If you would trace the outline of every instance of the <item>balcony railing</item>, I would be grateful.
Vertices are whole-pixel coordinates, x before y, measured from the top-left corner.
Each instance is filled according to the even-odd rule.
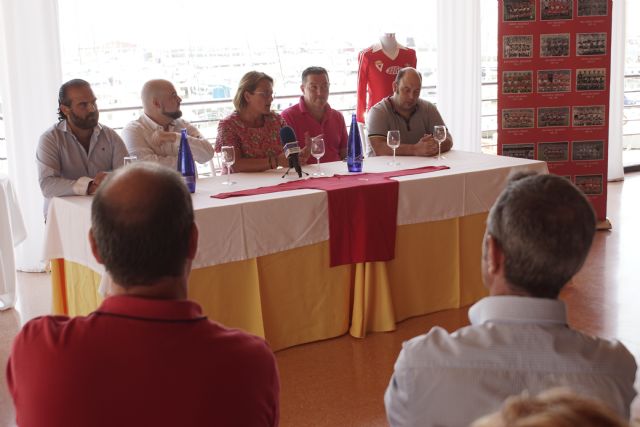
[[[181,104],[183,110],[189,110],[185,116],[191,118],[190,122],[199,128],[204,136],[212,142],[216,139],[218,121],[233,111],[232,98],[197,101],[186,101]],[[640,74],[624,75],[625,80],[630,79],[636,83],[628,85],[635,88],[625,91],[624,120],[623,136],[633,136],[640,135]],[[494,95],[482,98],[483,107],[481,116],[482,124],[482,140],[481,144],[483,151],[496,153],[497,135],[497,99]],[[119,132],[127,122],[136,118],[142,110],[141,104],[132,106],[100,108],[101,121]],[[331,93],[332,106],[345,115],[346,123],[350,123],[350,115],[355,112],[356,91],[338,91]],[[299,94],[276,95],[272,105],[281,107],[273,109],[278,112],[292,104],[298,102]],[[434,103],[437,90],[436,85],[424,85],[422,89],[423,97]],[[7,161],[6,139],[0,136],[0,170],[4,169],[1,164]],[[483,92],[497,91],[497,82],[483,82],[482,86]],[[0,116],[0,127],[3,126],[3,116]]]

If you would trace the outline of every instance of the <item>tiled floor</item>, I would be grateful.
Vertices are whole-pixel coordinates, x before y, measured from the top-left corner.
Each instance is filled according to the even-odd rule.
[[[291,348],[276,353],[281,377],[281,426],[387,426],[382,398],[402,341],[426,331],[435,324],[453,330],[467,323],[466,309],[445,311],[404,321],[395,332],[371,334],[364,339],[357,339],[347,336]],[[588,262],[562,295],[568,304],[571,325],[586,332],[621,339],[640,361],[640,312],[637,308],[640,300],[640,289],[637,285],[640,275],[640,262],[636,251],[640,237],[640,173],[626,175],[625,181],[609,184],[608,214],[614,230],[598,232]],[[18,309],[0,312],[0,379],[6,383],[4,368],[12,339],[21,324],[33,317],[50,312],[51,293],[48,274],[18,273]],[[12,425],[13,408],[5,386],[0,386],[0,427]]]

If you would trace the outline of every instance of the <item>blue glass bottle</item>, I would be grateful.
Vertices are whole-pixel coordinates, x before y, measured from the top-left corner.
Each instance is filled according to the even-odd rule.
[[[353,114],[348,140],[347,153],[347,163],[349,172],[362,172],[363,156],[362,144],[358,125],[355,114]]]
[[[178,153],[177,170],[182,175],[190,193],[195,193],[196,183],[196,169],[192,154],[188,142],[186,129],[181,129],[181,139]]]

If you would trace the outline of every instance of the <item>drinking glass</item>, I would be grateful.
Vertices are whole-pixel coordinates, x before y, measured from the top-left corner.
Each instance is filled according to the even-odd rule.
[[[221,150],[222,156],[222,162],[225,167],[227,171],[226,180],[221,184],[228,185],[232,185],[236,183],[230,180],[230,168],[235,162],[235,150],[233,146],[222,146]]]
[[[396,162],[396,150],[400,145],[400,130],[389,130],[387,134],[387,144],[393,151],[393,161],[388,163],[388,165],[396,166],[401,163]]]
[[[447,130],[445,126],[441,125],[436,125],[438,126],[434,126],[433,138],[438,144],[438,156],[437,158],[439,162],[441,159],[445,159],[445,157],[441,155],[441,146],[442,142],[446,139],[447,135]]]
[[[127,166],[127,165],[135,163],[137,160],[137,156],[136,156],[130,155],[132,156],[125,156],[123,159],[123,166]]]
[[[326,175],[322,171],[320,167],[320,159],[325,153],[325,145],[324,140],[322,136],[317,136],[312,138],[310,144],[310,152],[312,156],[316,158],[317,162],[317,171],[313,173],[313,176],[322,176]]]

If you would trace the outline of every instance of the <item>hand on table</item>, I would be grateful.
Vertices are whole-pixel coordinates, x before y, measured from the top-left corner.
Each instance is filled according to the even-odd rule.
[[[87,194],[91,195],[95,193],[103,181],[108,177],[109,173],[107,172],[98,172],[91,182],[90,183],[87,189]]]
[[[438,154],[438,145],[431,134],[425,134],[414,146],[414,155],[419,156],[434,156]]]

